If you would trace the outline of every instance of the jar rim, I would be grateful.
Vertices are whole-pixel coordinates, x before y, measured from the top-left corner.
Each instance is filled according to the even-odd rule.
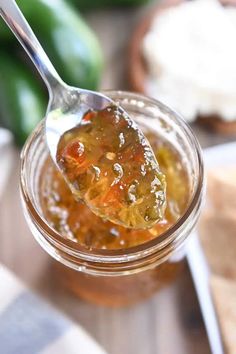
[[[188,205],[182,216],[168,229],[159,236],[139,245],[123,249],[114,249],[110,250],[98,249],[90,249],[73,241],[63,237],[47,223],[44,218],[34,206],[34,203],[31,199],[30,195],[27,190],[26,171],[26,158],[37,136],[41,135],[44,128],[44,120],[40,122],[33,132],[28,138],[22,150],[21,156],[20,189],[23,202],[34,221],[35,225],[38,230],[43,230],[47,240],[50,244],[66,254],[76,258],[91,262],[116,263],[123,263],[136,261],[142,258],[148,257],[156,252],[161,252],[162,256],[169,252],[173,249],[173,241],[175,244],[180,236],[175,234],[182,229],[188,219],[194,211],[199,202],[202,198],[204,182],[204,171],[202,154],[200,145],[191,128],[180,115],[162,103],[155,99],[147,97],[143,95],[124,91],[117,91],[111,90],[106,92],[112,95],[120,95],[131,98],[144,100],[172,113],[176,119],[181,125],[181,128],[190,139],[195,150],[197,165],[198,181]]]

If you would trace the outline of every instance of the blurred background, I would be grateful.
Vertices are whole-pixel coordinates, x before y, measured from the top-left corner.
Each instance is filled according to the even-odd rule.
[[[236,136],[236,50],[233,42],[236,36],[236,1],[200,0],[185,1],[177,0],[56,0],[16,0],[62,78],[67,84],[94,90],[116,89],[136,91],[161,100],[179,112],[191,125],[203,148],[234,141]],[[1,169],[3,177],[0,204],[0,262],[7,266],[31,288],[80,324],[111,354],[169,354],[210,353],[206,332],[191,277],[186,263],[182,275],[176,282],[143,304],[127,309],[109,309],[84,303],[54,282],[51,261],[33,239],[23,218],[18,189],[19,177],[19,158],[20,150],[29,134],[45,114],[47,105],[47,92],[40,77],[14,37],[1,20],[0,28],[0,128],[0,148],[9,149],[3,154]]]

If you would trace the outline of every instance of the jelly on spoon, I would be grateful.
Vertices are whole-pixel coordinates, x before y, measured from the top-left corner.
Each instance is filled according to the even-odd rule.
[[[79,126],[68,131],[62,136],[58,145],[57,156],[57,162],[73,193],[78,199],[82,199],[94,213],[115,223],[131,228],[148,228],[152,226],[162,218],[165,210],[165,177],[160,171],[152,150],[144,135],[134,122],[118,107],[113,105],[99,111],[88,111],[83,118]]]

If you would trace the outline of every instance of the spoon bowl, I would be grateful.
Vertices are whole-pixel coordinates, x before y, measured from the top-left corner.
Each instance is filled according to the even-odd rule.
[[[84,90],[69,86],[60,84],[54,92],[52,98],[49,102],[46,115],[45,128],[46,138],[52,159],[57,164],[56,158],[58,143],[65,132],[79,125],[84,115],[90,110],[99,111],[105,109],[105,108],[116,104],[110,98],[100,93],[88,90]]]

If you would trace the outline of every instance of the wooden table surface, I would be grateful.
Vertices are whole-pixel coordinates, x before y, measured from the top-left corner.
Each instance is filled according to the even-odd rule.
[[[111,354],[206,354],[210,352],[197,300],[187,266],[177,282],[166,288],[147,301],[134,307],[121,309],[109,309],[85,303],[64,290],[53,281],[51,269],[52,260],[40,247],[33,238],[22,215],[18,187],[19,180],[18,167],[16,167],[9,180],[7,188],[0,202],[0,223],[1,227],[0,240],[0,261],[7,266],[14,272],[29,286],[81,325]],[[101,40],[106,58],[106,67],[103,77],[102,88],[113,88],[128,89],[128,83],[126,79],[126,62],[128,54],[127,50],[128,40],[135,26],[145,9],[131,9],[127,10],[111,10],[94,12],[86,15],[89,21]],[[225,138],[205,131],[195,125],[195,130],[203,147],[230,140]],[[15,150],[15,166],[19,166],[19,152]]]

